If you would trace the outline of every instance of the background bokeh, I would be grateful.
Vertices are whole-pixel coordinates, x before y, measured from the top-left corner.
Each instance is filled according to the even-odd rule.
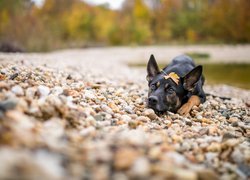
[[[142,0],[125,0],[119,9],[112,9],[106,4],[96,6],[81,0],[45,0],[41,6],[36,5],[32,0],[0,0],[0,43],[6,45],[14,47],[18,50],[29,51],[46,51],[64,48],[107,46],[120,45],[139,45],[192,44],[197,43],[201,44],[228,43],[232,44],[239,43],[250,43],[250,0]]]

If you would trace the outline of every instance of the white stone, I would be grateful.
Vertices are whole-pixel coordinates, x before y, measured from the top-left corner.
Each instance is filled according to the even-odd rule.
[[[24,95],[24,91],[22,87],[18,85],[16,85],[12,87],[11,90],[12,92],[19,96],[23,96]]]
[[[141,177],[147,177],[149,175],[150,169],[150,165],[148,159],[144,157],[141,157],[137,158],[133,165],[131,170],[134,176]]]
[[[49,87],[43,85],[39,85],[38,88],[38,92],[40,97],[45,97],[49,95],[50,91]]]
[[[84,97],[88,99],[95,99],[96,98],[95,94],[91,91],[89,90],[85,90],[84,93]]]

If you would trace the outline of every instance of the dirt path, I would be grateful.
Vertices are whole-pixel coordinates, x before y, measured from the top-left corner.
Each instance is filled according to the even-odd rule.
[[[249,109],[247,105],[250,92],[227,86],[205,87],[212,94],[233,97],[229,100],[208,96],[206,103],[194,108],[188,117],[182,117],[177,114],[167,113],[160,117],[156,116],[152,110],[146,108],[145,101],[147,93],[147,86],[144,70],[129,67],[125,64],[132,59],[142,59],[146,61],[149,52],[165,51],[165,49],[147,47],[144,52],[140,47],[131,52],[128,48],[95,49],[63,51],[45,54],[24,54],[8,55],[0,54],[0,101],[0,179],[126,179],[217,179],[247,179],[250,171],[249,165],[250,159],[249,139],[250,135],[250,122]]]

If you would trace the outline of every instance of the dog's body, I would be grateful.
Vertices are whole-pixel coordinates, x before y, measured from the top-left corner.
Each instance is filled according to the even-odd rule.
[[[148,106],[158,113],[162,113],[166,111],[177,112],[182,115],[188,114],[192,107],[201,103],[205,102],[206,98],[205,94],[202,87],[204,83],[204,78],[202,74],[202,66],[196,66],[191,58],[185,55],[178,56],[174,58],[172,62],[161,71],[160,71],[153,55],[151,55],[148,63],[147,70],[148,74],[147,77],[149,88],[150,88],[148,96]]]

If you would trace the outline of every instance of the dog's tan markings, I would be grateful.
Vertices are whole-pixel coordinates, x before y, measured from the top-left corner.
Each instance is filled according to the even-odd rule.
[[[182,115],[187,115],[189,113],[193,106],[198,106],[200,103],[200,98],[198,96],[194,95],[193,95],[189,98],[188,102],[183,105],[182,106],[178,111],[179,114]]]
[[[160,82],[159,81],[156,83],[157,89],[160,85]]]

